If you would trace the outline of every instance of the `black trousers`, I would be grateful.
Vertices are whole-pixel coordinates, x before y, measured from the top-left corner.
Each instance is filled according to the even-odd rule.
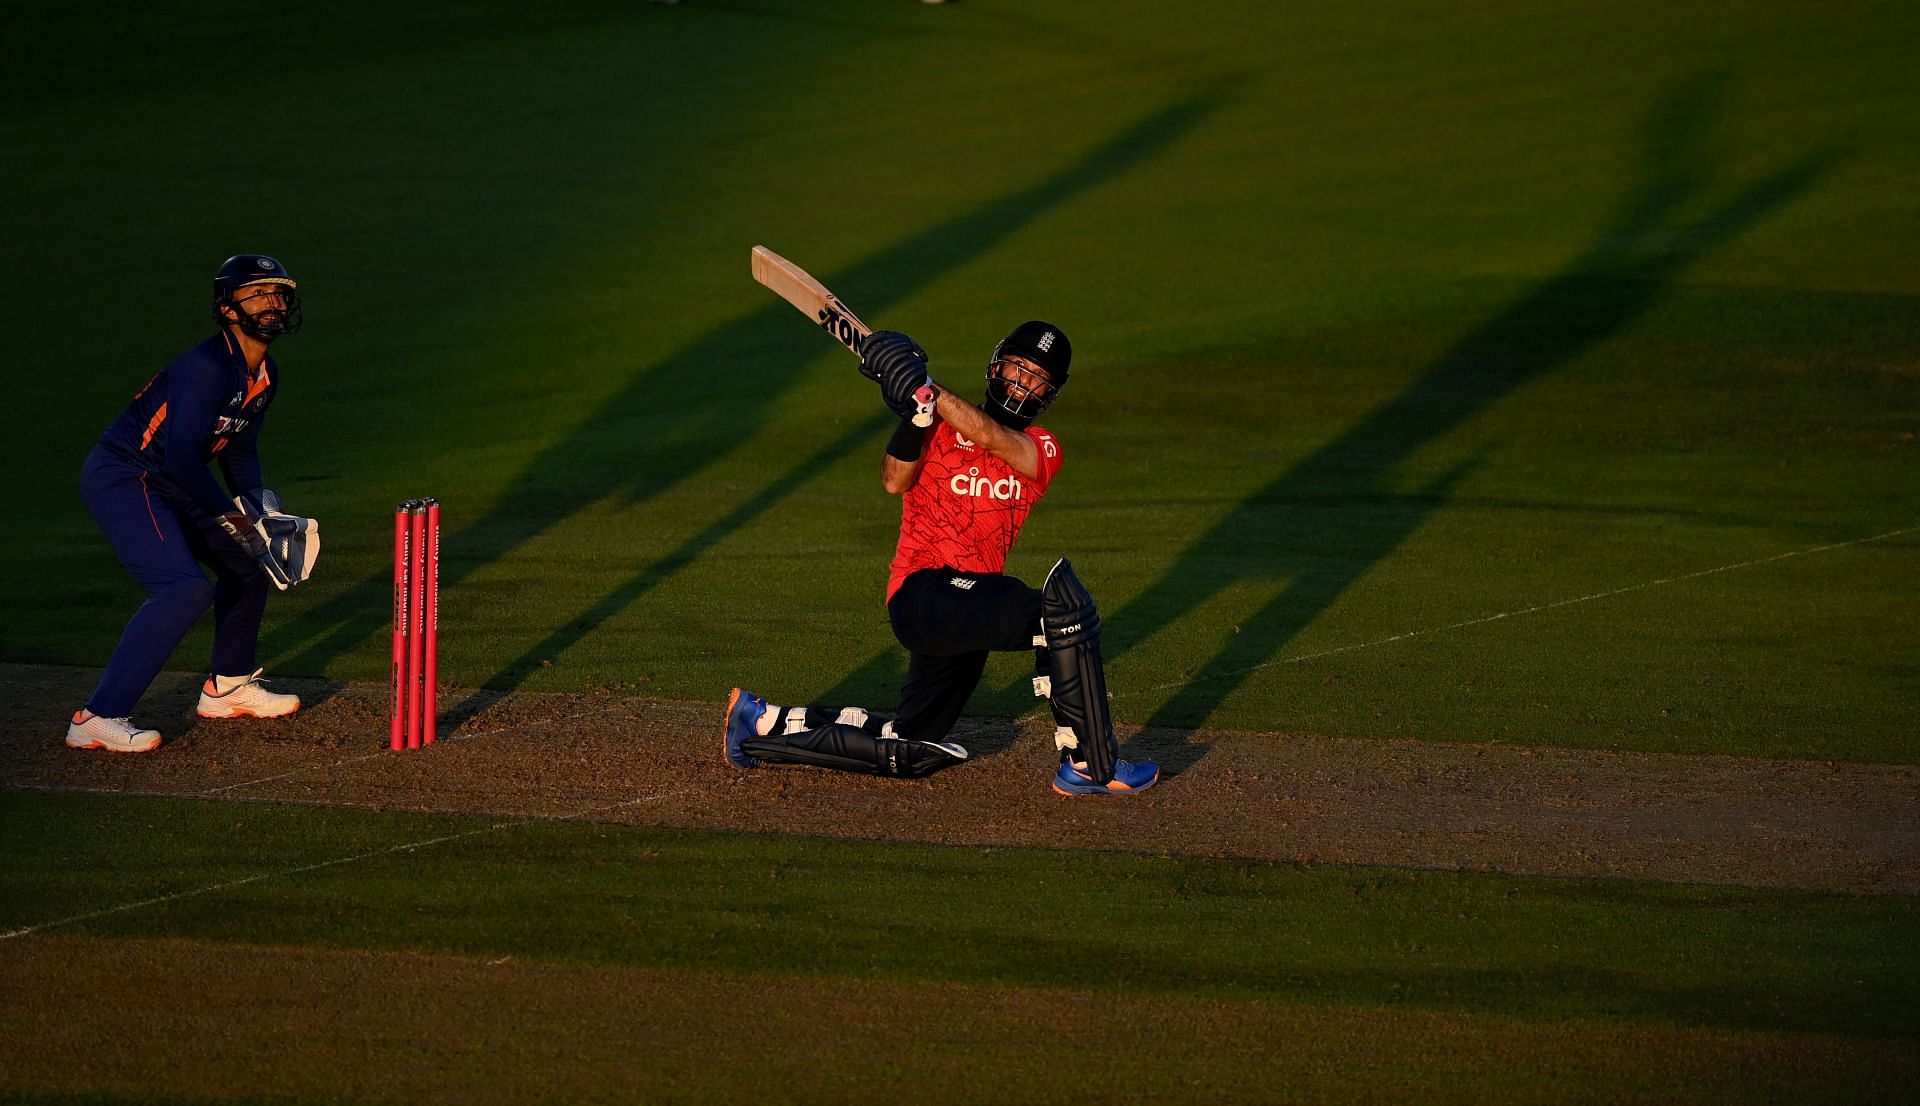
[[[746,740],[742,748],[751,756],[770,763],[798,764],[891,776],[922,776],[963,761],[966,754],[942,745],[980,681],[989,652],[1032,649],[1039,630],[1041,593],[1013,577],[937,568],[910,574],[888,605],[894,633],[911,654],[895,719],[890,722],[870,716],[861,708],[818,706],[783,708],[772,733]],[[1036,665],[1046,656],[1043,648],[1036,652]]]
[[[989,652],[1030,650],[1039,631],[1042,593],[1016,578],[1000,574],[967,573],[951,569],[927,569],[910,574],[887,605],[895,635],[910,655],[894,725],[897,736],[920,741],[940,741],[949,733],[981,679]]]

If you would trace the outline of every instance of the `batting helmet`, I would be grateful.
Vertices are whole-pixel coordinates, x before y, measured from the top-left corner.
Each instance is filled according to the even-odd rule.
[[[988,409],[999,421],[1023,427],[1030,424],[1050,406],[1068,380],[1072,345],[1058,326],[1042,321],[1029,321],[1018,326],[996,346],[986,370]],[[1042,371],[1045,379],[1035,379],[1032,374],[1016,369],[1006,359],[1018,355]]]
[[[276,258],[260,254],[245,254],[232,256],[222,264],[213,281],[213,312],[216,323],[222,326],[237,325],[248,335],[265,340],[298,330],[303,322],[300,300],[294,293],[298,283]],[[280,286],[284,310],[269,309],[252,316],[239,306],[241,289],[262,284]],[[238,317],[237,323],[223,313],[224,308],[231,308]]]

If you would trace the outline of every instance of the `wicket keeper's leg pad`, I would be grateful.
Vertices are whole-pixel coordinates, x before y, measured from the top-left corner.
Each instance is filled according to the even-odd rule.
[[[1050,572],[1042,588],[1042,630],[1048,654],[1051,705],[1058,729],[1056,739],[1063,751],[1070,751],[1074,760],[1085,762],[1095,783],[1104,784],[1112,780],[1119,751],[1108,711],[1107,692],[1100,646],[1101,622],[1096,604],[1067,559],[1061,558]]]
[[[743,751],[764,763],[807,765],[843,771],[904,778],[921,777],[966,760],[966,751],[956,744],[915,741],[873,734],[858,726],[834,723],[795,733],[775,733],[742,742]]]

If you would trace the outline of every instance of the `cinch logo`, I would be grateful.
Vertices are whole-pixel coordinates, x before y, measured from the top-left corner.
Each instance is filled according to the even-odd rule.
[[[1023,487],[1017,479],[1010,476],[997,481],[981,476],[979,467],[969,468],[968,473],[956,473],[949,481],[950,490],[957,495],[983,496],[1000,501],[1017,501],[1023,497]]]

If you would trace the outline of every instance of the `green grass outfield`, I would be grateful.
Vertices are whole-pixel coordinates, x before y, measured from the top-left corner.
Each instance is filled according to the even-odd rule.
[[[321,575],[270,612],[265,659],[273,671],[375,679],[385,668],[390,506],[428,492],[447,503],[444,673],[462,684],[561,689],[617,684],[717,702],[736,681],[792,701],[820,693],[885,706],[898,662],[879,602],[897,511],[874,479],[886,418],[846,356],[747,276],[747,248],[764,242],[815,270],[871,321],[912,331],[963,387],[1010,324],[1044,314],[1075,336],[1076,380],[1053,418],[1068,464],[1010,565],[1031,578],[1068,553],[1102,599],[1120,716],[1159,723],[1909,762],[1920,650],[1911,633],[1920,532],[1919,265],[1920,96],[1908,74],[1914,10],[1903,4],[1502,4],[1442,14],[1418,4],[1215,4],[1176,15],[1160,4],[689,3],[340,8],[294,35],[167,5],[32,12],[7,69],[4,304],[13,402],[0,657],[101,664],[136,599],[78,504],[73,479],[90,441],[159,364],[200,337],[207,274],[228,249],[271,248],[305,280],[308,329],[281,346],[286,381],[264,444],[269,478],[327,527]],[[982,713],[1029,711],[1017,659],[992,670]],[[1445,627],[1679,577],[1679,582],[1451,630]],[[1893,538],[1722,572],[1712,570],[1903,531]],[[175,663],[203,664],[204,630]]]
[[[442,676],[456,685],[560,691],[608,686],[718,705],[735,683],[776,697],[886,705],[901,662],[879,604],[898,514],[875,477],[888,419],[845,355],[747,275],[748,248],[763,242],[816,272],[870,322],[910,331],[962,388],[1011,325],[1041,315],[1073,335],[1075,379],[1053,416],[1067,464],[1009,565],[1030,580],[1067,553],[1102,602],[1115,714],[1136,724],[1914,764],[1920,689],[1920,271],[1918,10],[1911,3],[1264,3],[835,0],[329,5],[323,15],[128,4],[41,6],[13,18],[0,80],[0,241],[8,410],[0,660],[101,665],[138,600],[77,501],[77,470],[99,431],[164,361],[204,336],[207,279],[229,251],[273,251],[302,278],[308,328],[282,345],[283,387],[262,447],[270,480],[326,533],[319,576],[271,606],[261,657],[272,672],[368,681],[386,672],[391,506],[425,493],[446,504]],[[1894,1098],[1915,1028],[1914,902],[1627,884],[826,842],[223,805],[0,795],[0,927],[32,925],[269,872],[270,878],[65,925],[11,944],[187,936],[225,947],[404,949],[758,980],[776,997],[809,981],[898,983],[925,1018],[963,986],[1281,1012],[1348,1011],[1386,1047],[1337,1052],[1297,1081],[1244,1065],[1237,1097],[1459,1101]],[[1487,1063],[1471,1079],[1384,1025],[1404,1010],[1453,1015]],[[1593,1071],[1498,1062],[1512,1023],[1595,1039]],[[1802,1081],[1678,1035],[1811,1043],[1825,1063]],[[990,1091],[1067,1063],[1041,1034],[1034,1051],[948,1058]],[[875,914],[978,955],[938,955],[912,941],[828,942],[826,924]],[[1033,710],[1024,658],[1000,658],[971,709],[1003,717]],[[1094,917],[1106,967],[1091,980],[1066,957],[1065,925]],[[472,830],[474,836],[293,874],[288,869]],[[684,1097],[782,1090],[715,1077]],[[793,1083],[790,1097],[845,1098],[848,1087]],[[172,663],[203,664],[204,626]]]
[[[540,822],[513,822],[150,799],[17,795],[0,800],[0,821],[19,854],[0,878],[0,932],[55,923],[27,937],[178,938],[239,945],[442,952],[477,958],[753,976],[773,995],[790,979],[893,982],[918,990],[931,1008],[949,986],[990,987],[1012,994],[1061,990],[1172,1003],[1222,1000],[1274,1009],[1420,1011],[1540,1025],[1587,1024],[1598,1038],[1640,1028],[1742,1034],[1816,1034],[1836,1050],[1916,1036],[1920,957],[1911,941],[1920,904],[1858,897],[1375,869],[1345,869],[1011,849],[942,848]],[[998,1070],[1035,1088],[1094,1075],[1055,1039]],[[1786,1075],[1759,1061],[1750,1072],[1668,1087],[1675,1096],[1745,1098]],[[1281,1039],[1247,1041],[1221,1085],[1253,1085],[1294,1046]],[[1444,1067],[1413,1053],[1373,1057],[1388,1085],[1443,1084]],[[1857,1070],[1818,1092],[1834,1101],[1888,1093],[1896,1070]],[[759,1075],[750,1011],[742,1011],[738,1074],[716,1071],[708,1087],[716,1096]],[[1205,1029],[1169,1020],[1155,1050],[1177,1055]],[[1610,1053],[1619,1079],[1659,1058]]]
[[[841,978],[986,983],[1318,1004],[1407,1005],[1548,1019],[1578,1017],[1887,1037],[1920,1036],[1920,950],[1898,939],[1920,925],[1920,903],[1838,895],[1242,862],[999,848],[939,847],[465,817],[434,817],[173,800],[13,795],[4,820],[23,857],[6,873],[1,933],[265,875],[269,878],[52,927],[47,935],[168,936],[268,945],[418,948],[476,956]]]

